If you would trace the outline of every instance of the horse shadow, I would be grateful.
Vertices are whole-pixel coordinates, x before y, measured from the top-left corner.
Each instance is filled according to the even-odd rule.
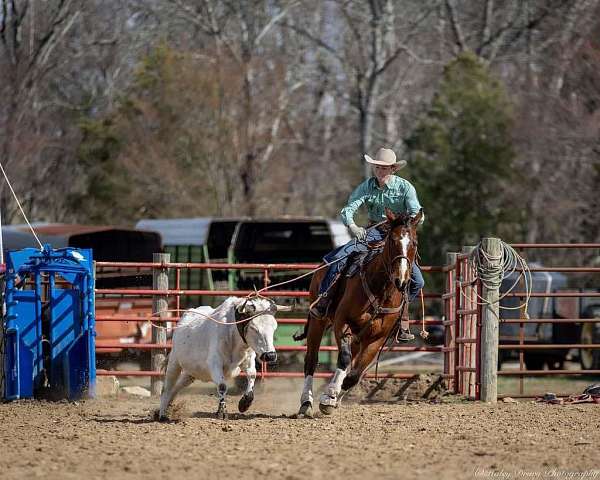
[[[399,399],[405,399],[407,398],[411,388],[415,386],[420,381],[419,374],[405,380],[400,387],[394,393],[390,395],[391,399],[389,400],[381,400],[376,397],[380,391],[384,391],[389,383],[393,386],[394,385],[389,378],[385,378],[379,381],[365,396],[359,403],[397,403]],[[436,392],[442,387],[443,377],[439,376],[434,382],[418,394],[421,400],[429,400],[435,396]]]

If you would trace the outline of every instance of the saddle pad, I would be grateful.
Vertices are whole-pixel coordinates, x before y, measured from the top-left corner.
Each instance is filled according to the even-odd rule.
[[[356,273],[360,271],[361,265],[367,265],[377,256],[383,251],[383,247],[375,248],[366,252],[356,252],[349,257],[348,261],[344,275],[349,278],[353,277]]]

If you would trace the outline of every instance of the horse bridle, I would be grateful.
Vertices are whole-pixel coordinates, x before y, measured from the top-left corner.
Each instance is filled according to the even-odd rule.
[[[396,283],[396,277],[395,277],[393,272],[393,268],[388,269],[387,265],[385,264],[384,263],[384,267],[389,278],[391,282],[395,286],[398,291],[401,291]],[[412,263],[408,256],[404,255],[398,255],[394,257],[390,263],[393,266],[395,262],[399,259],[402,260],[402,259],[406,259],[408,263],[409,269],[410,271],[412,268]],[[409,278],[409,283],[410,281],[410,276]]]

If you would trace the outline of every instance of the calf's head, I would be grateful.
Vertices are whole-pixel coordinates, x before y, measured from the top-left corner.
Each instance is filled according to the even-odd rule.
[[[272,300],[260,297],[251,298],[243,300],[236,308],[236,318],[238,329],[243,340],[253,349],[260,360],[269,363],[273,363],[277,361],[277,356],[274,345],[274,333],[277,327],[277,322],[274,315],[279,311],[289,310],[292,308],[275,304]],[[246,322],[239,321],[247,318]]]

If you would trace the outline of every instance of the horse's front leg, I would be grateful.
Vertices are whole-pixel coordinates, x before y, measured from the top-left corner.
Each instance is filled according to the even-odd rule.
[[[322,394],[320,398],[319,408],[323,414],[328,415],[332,413],[332,410],[338,406],[340,392],[345,378],[352,362],[352,350],[351,346],[352,340],[352,335],[350,331],[345,332],[346,328],[346,323],[336,321],[336,329],[335,334],[339,352],[338,355],[336,370],[332,378]]]
[[[246,372],[247,384],[243,395],[238,402],[238,410],[243,413],[250,407],[254,399],[254,387],[256,376],[256,354],[252,349],[242,365],[242,371]]]
[[[355,386],[359,382],[367,368],[370,366],[381,347],[383,346],[386,340],[386,336],[383,336],[373,342],[363,346],[355,359],[353,367],[345,378],[341,387],[343,396],[350,388]]]
[[[304,374],[305,378],[300,401],[301,405],[299,411],[300,416],[312,417],[313,397],[313,378],[317,363],[319,350],[321,341],[325,327],[325,322],[314,318],[310,318],[308,324],[307,341],[306,345],[307,349],[304,361]]]

